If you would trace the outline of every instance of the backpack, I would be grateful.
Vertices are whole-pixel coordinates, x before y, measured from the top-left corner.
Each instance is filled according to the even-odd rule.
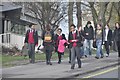
[[[50,31],[46,31],[44,37],[44,41],[47,42],[52,42],[52,36]]]

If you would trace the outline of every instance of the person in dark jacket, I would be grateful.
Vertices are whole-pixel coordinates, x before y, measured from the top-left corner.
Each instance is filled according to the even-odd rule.
[[[113,38],[112,36],[113,44],[113,50],[116,52],[118,52],[117,45],[117,40],[116,42],[117,38],[116,33],[117,27],[115,25],[114,27],[113,36],[112,34]]]
[[[109,52],[110,49],[109,49],[112,44],[112,31],[107,23],[104,30],[104,35],[103,33],[104,39],[104,44],[106,51],[107,55],[106,53],[106,57],[110,56],[109,55],[110,50]]]
[[[91,22],[89,20],[84,28],[84,34],[85,32],[84,37],[85,38],[84,45],[84,54],[86,58],[88,56],[86,55],[91,55],[92,53],[92,43],[94,36],[94,31],[92,25],[91,27]]]
[[[30,25],[29,27],[31,28],[28,30],[27,30],[24,43],[28,43],[28,51],[30,62],[30,63],[34,63],[35,61],[35,46],[39,45],[38,44],[38,33],[35,29],[35,25],[31,24]]]
[[[46,56],[46,64],[48,65],[52,65],[51,60],[52,53],[54,49],[54,33],[50,26],[51,25],[47,25],[45,31],[43,31],[42,36],[43,43],[44,49]]]
[[[117,21],[115,24],[116,29],[114,31],[114,37],[112,38],[114,38],[117,45],[118,51],[118,57],[120,57],[120,25]]]
[[[62,33],[62,29],[60,27],[59,29],[58,27],[57,32],[54,37],[55,45],[55,52],[59,53],[58,54],[58,60],[59,58],[58,63],[59,65],[61,62],[61,56],[65,53],[60,54],[62,53],[58,52],[58,49],[59,41],[64,39],[65,41],[66,39],[65,34]]]
[[[68,40],[70,44],[69,47],[71,50],[71,69],[74,69],[75,65],[75,62],[77,56],[78,68],[81,68],[81,64],[80,53],[81,39],[82,39],[79,35],[78,31],[76,30],[75,29],[76,26],[73,24],[70,26],[71,30],[69,33]]]

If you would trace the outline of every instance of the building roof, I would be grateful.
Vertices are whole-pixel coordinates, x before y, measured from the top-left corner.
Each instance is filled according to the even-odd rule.
[[[4,16],[5,13],[5,17],[4,18],[15,22],[21,24],[28,25],[32,23],[32,24],[36,24],[35,18],[32,16],[28,15],[24,13],[24,17],[22,14],[22,7],[17,5],[12,4],[14,3],[8,2],[4,2],[1,4],[0,2],[0,12],[2,12]],[[14,15],[14,16],[13,17],[13,15]]]
[[[21,9],[22,7],[21,6],[17,6],[13,4],[10,2],[2,2],[0,5],[0,12],[11,11],[12,10]]]

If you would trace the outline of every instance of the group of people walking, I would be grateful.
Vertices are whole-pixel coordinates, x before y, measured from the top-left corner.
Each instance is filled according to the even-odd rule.
[[[102,58],[105,56],[102,51],[102,45],[104,45],[106,52],[106,57],[109,57],[110,49],[111,44],[112,46],[112,41],[115,41],[117,45],[118,51],[118,57],[120,57],[120,25],[117,21],[117,23],[115,23],[115,29],[113,33],[108,24],[107,23],[103,29],[103,26],[101,24],[97,24],[95,27],[95,31],[92,25],[90,21],[89,20],[83,30],[81,26],[79,26],[77,30],[76,27],[73,23],[70,27],[70,31],[68,36],[68,40],[66,39],[65,34],[62,33],[62,29],[60,28],[58,28],[56,34],[54,32],[51,28],[50,25],[47,25],[45,30],[42,32],[42,36],[41,37],[43,41],[44,50],[46,55],[46,64],[48,65],[52,65],[51,58],[53,50],[54,51],[58,53],[58,64],[62,63],[61,62],[62,55],[64,55],[65,48],[68,47],[69,51],[69,63],[71,63],[71,69],[74,69],[75,65],[75,60],[77,59],[78,64],[78,68],[81,68],[82,64],[81,61],[81,57],[89,57],[87,56],[92,55],[92,45],[95,49],[96,47],[96,54],[95,58],[97,59]],[[35,46],[39,45],[38,44],[38,34],[36,30],[34,25],[30,25],[30,29],[26,31],[25,43],[28,43],[28,52],[30,60],[30,63],[34,63],[35,61]]]

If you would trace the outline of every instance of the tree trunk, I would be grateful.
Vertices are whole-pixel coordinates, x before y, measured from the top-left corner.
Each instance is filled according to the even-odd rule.
[[[68,20],[69,32],[70,30],[70,25],[73,24],[73,6],[74,2],[69,2],[68,11]]]
[[[120,22],[120,1],[118,2],[116,2],[113,4],[116,11],[117,11],[118,17],[118,22]]]
[[[120,22],[120,0],[118,3],[118,22]]]
[[[99,18],[98,24],[99,22],[102,26],[103,28],[106,24],[105,13],[107,8],[108,2],[100,2],[100,10],[98,16],[98,20]]]
[[[94,2],[89,2],[92,13],[94,24],[95,25],[98,23],[102,25],[103,26],[105,26],[106,22],[105,15],[106,10],[109,2],[100,2],[100,9],[98,14],[97,16],[97,11],[96,11],[94,6]]]
[[[82,26],[82,20],[81,15],[82,17],[81,12],[81,2],[76,2],[77,10],[76,17],[77,15],[77,28],[79,28],[79,26]]]
[[[94,7],[94,3],[93,2],[89,2],[92,14],[94,25],[96,27],[98,21],[98,17],[97,12]]]
[[[106,23],[107,25],[109,23],[112,16],[113,7],[113,3],[111,3],[111,9],[110,7],[109,17]]]
[[[118,13],[118,22],[120,22],[120,13]]]

